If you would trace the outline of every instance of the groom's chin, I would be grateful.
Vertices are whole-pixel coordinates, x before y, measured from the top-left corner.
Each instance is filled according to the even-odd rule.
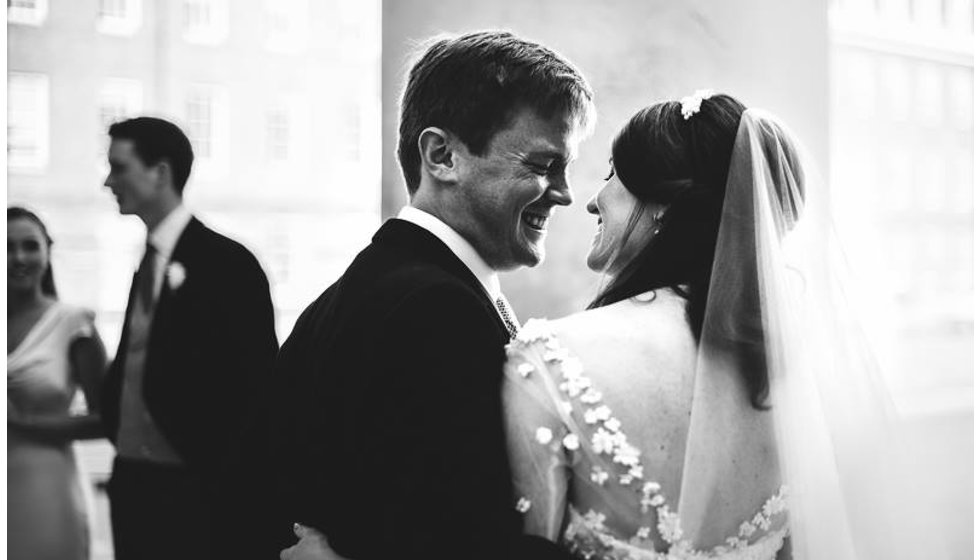
[[[518,264],[512,268],[527,267],[532,268],[537,266],[544,262],[546,255],[545,250],[543,246],[532,246],[527,248],[518,260]]]

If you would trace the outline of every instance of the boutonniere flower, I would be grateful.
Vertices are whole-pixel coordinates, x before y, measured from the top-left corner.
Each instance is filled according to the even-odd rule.
[[[185,267],[179,262],[174,261],[168,264],[166,271],[166,278],[168,286],[172,291],[176,291],[182,286],[186,279],[187,273]]]

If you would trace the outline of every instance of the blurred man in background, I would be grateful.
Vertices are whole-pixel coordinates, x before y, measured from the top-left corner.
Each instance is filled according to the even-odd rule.
[[[224,535],[216,528],[228,518],[220,480],[230,444],[241,432],[245,413],[252,408],[258,386],[271,370],[277,349],[273,310],[267,278],[255,257],[242,245],[206,227],[182,204],[182,194],[194,161],[190,142],[177,126],[160,118],[139,117],[110,126],[109,173],[105,183],[117,200],[121,215],[136,215],[147,227],[146,249],[133,282],[117,355],[108,373],[103,391],[103,420],[117,453],[108,487],[116,559],[218,558],[215,548]]]

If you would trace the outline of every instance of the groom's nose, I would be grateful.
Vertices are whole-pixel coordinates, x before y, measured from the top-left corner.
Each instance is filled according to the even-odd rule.
[[[573,196],[566,177],[563,175],[555,179],[549,187],[548,192],[548,197],[555,205],[568,206],[572,204],[573,200]]]

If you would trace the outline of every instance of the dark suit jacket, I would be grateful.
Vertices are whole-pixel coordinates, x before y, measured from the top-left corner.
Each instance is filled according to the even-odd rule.
[[[326,533],[337,553],[359,560],[406,558],[513,558],[522,525],[515,509],[503,427],[500,391],[507,331],[480,283],[447,246],[422,228],[402,220],[388,220],[338,281],[304,311],[277,359],[275,407],[267,416],[266,457],[280,517],[265,529],[280,535],[279,548],[295,543],[288,530],[292,521],[304,522]]]
[[[165,280],[155,308],[146,360],[143,395],[146,405],[158,428],[181,457],[189,471],[201,477],[206,486],[211,486],[225,460],[229,444],[242,431],[245,414],[253,408],[258,390],[268,384],[278,346],[274,326],[274,315],[267,278],[254,256],[240,244],[209,229],[196,219],[192,219],[182,233],[171,256],[171,263],[180,263],[187,273],[184,283],[173,291]],[[135,300],[133,288],[117,355],[110,368],[103,387],[102,418],[109,437],[114,441],[118,431],[121,393],[127,353],[129,308]]]

